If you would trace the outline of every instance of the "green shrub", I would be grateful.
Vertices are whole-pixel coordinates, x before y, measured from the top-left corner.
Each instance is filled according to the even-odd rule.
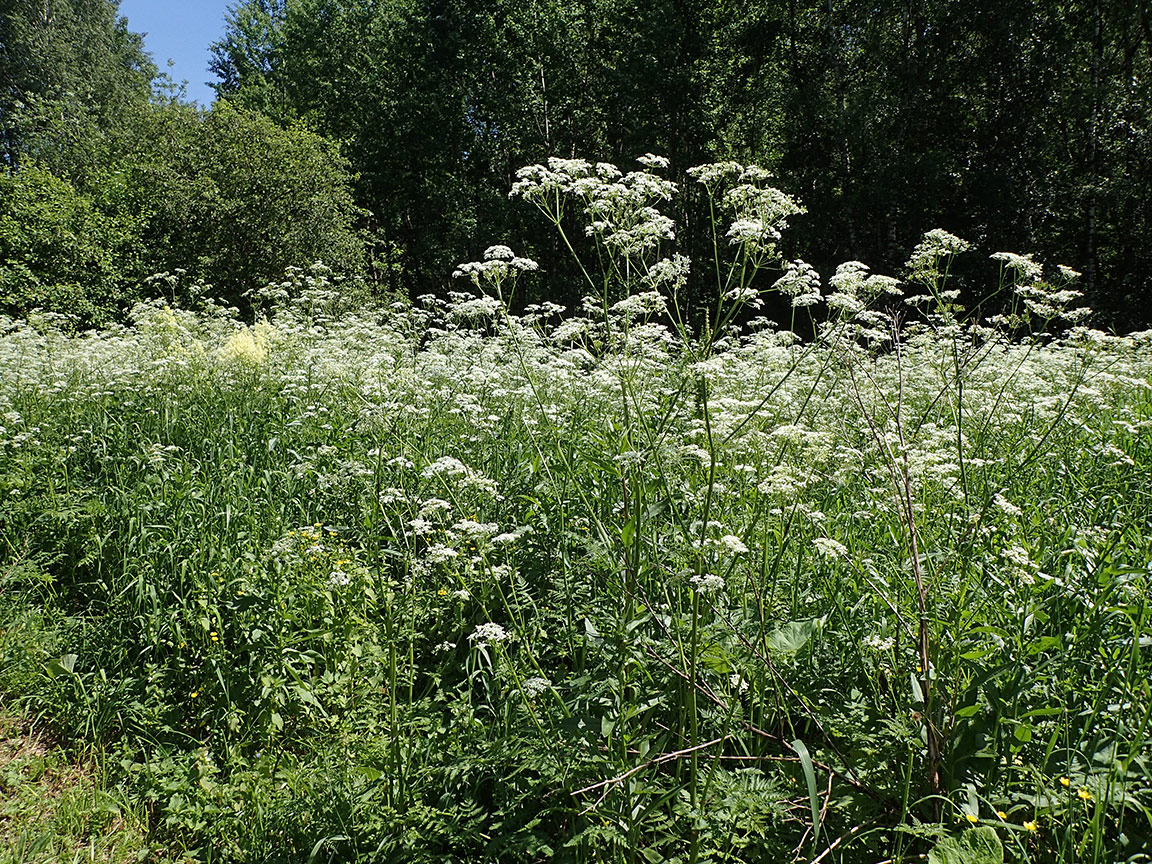
[[[132,214],[107,212],[91,197],[77,190],[70,182],[34,165],[26,165],[15,173],[0,175],[0,308],[9,315],[23,315],[36,308],[69,315],[77,325],[106,321],[134,297],[141,273],[140,219]]]
[[[135,206],[146,221],[142,232],[152,273],[184,268],[190,281],[213,286],[215,295],[231,303],[239,303],[243,293],[277,278],[289,266],[308,266],[320,260],[340,275],[356,274],[363,267],[364,245],[356,226],[362,212],[353,204],[349,168],[333,142],[302,129],[282,129],[264,116],[219,102],[207,111],[184,105],[156,106],[143,121],[139,149],[125,160]]]

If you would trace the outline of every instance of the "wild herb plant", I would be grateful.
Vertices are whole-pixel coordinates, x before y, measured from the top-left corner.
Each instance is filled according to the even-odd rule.
[[[1149,580],[1150,334],[1115,337],[1082,327],[1071,275],[1005,252],[1000,291],[1018,304],[993,321],[961,308],[947,272],[964,241],[930,231],[899,282],[848,261],[826,283],[803,261],[780,261],[777,242],[798,205],[757,168],[721,162],[691,172],[713,207],[711,262],[688,262],[662,209],[680,190],[659,176],[664,160],[648,155],[634,173],[572,159],[524,169],[513,189],[569,239],[584,230],[593,250],[582,309],[512,305],[536,265],[501,244],[457,271],[460,292],[381,310],[347,309],[324,270],[298,271],[260,293],[267,315],[250,326],[216,306],[193,313],[161,304],[137,307],[131,326],[67,337],[47,318],[3,323],[0,452],[4,689],[65,740],[99,755],[109,787],[146,812],[151,845],[206,860],[801,861],[1141,861],[1149,839]],[[681,303],[688,267],[716,272],[715,305],[695,318]],[[806,327],[752,317],[768,292],[780,294]]]

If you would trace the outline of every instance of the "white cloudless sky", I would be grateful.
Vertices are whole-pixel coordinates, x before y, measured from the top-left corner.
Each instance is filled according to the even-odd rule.
[[[187,80],[187,98],[207,107],[212,101],[215,93],[205,83],[216,79],[208,70],[209,46],[223,34],[225,13],[234,0],[120,0],[119,15],[127,18],[129,31],[144,34],[144,46],[162,72],[168,72],[177,83]],[[173,67],[167,67],[171,58]]]

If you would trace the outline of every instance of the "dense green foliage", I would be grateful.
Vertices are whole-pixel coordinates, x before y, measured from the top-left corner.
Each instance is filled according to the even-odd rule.
[[[360,214],[352,199],[347,164],[332,143],[301,128],[281,129],[264,117],[220,102],[207,111],[176,105],[158,107],[144,120],[139,149],[124,161],[133,191],[148,220],[143,235],[149,254],[149,273],[179,266],[187,270],[188,279],[215,287],[213,295],[236,303],[243,292],[263,286],[290,266],[321,261],[345,274],[358,271],[364,250],[356,226]]]
[[[126,214],[109,213],[90,197],[79,193],[71,183],[33,164],[14,174],[0,176],[0,309],[12,313],[35,309],[77,316],[81,321],[99,321],[134,297],[137,284],[145,270],[139,221]]]
[[[151,304],[136,307],[132,326],[70,337],[42,323],[3,323],[0,390],[0,691],[20,695],[41,724],[98,755],[103,785],[122,812],[145,813],[142,841],[159,858],[244,861],[697,862],[923,860],[936,864],[1146,862],[1152,822],[1149,566],[1152,373],[1149,332],[1119,338],[1079,326],[1074,274],[1007,253],[996,256],[1012,314],[987,321],[962,314],[946,276],[968,245],[944,231],[931,231],[915,249],[903,284],[847,262],[827,284],[796,260],[774,288],[799,319],[820,312],[811,342],[757,318],[741,330],[729,325],[760,305],[757,271],[780,267],[779,234],[800,208],[755,169],[724,162],[692,172],[726,239],[712,269],[721,291],[705,328],[693,329],[678,306],[688,263],[669,252],[673,187],[651,157],[648,172],[560,159],[523,171],[514,195],[561,229],[564,211],[586,206],[596,253],[580,265],[589,294],[579,315],[543,303],[516,315],[502,302],[534,279],[535,263],[499,245],[457,270],[467,291],[379,311],[347,311],[325,272],[297,273],[259,297],[269,316],[253,324]]]
[[[58,172],[85,172],[97,167],[106,156],[108,139],[124,134],[140,104],[148,99],[157,69],[143,49],[141,36],[129,32],[117,13],[118,3],[107,0],[3,0],[0,4],[0,127],[6,164],[12,168],[29,156]]]
[[[84,181],[71,181],[30,162],[0,180],[0,310],[19,315],[33,309],[66,313],[81,325],[113,318],[150,290],[146,280],[155,273],[182,271],[182,287],[200,286],[196,290],[233,304],[246,302],[241,295],[279,277],[289,265],[322,261],[342,274],[359,270],[363,252],[345,162],[329,142],[304,130],[279,128],[266,118],[219,103],[208,111],[173,104],[152,106],[135,120],[138,136],[113,165]]]
[[[79,326],[121,315],[150,290],[148,276],[183,271],[185,285],[211,286],[214,298],[243,305],[243,295],[278,277],[289,266],[307,266],[321,260],[340,273],[354,274],[363,269],[362,212],[352,200],[350,168],[333,143],[300,127],[280,128],[264,116],[219,102],[207,111],[149,94],[155,71],[141,51],[140,40],[115,21],[116,3],[57,0],[46,4],[21,3],[0,19],[5,26],[0,71],[7,85],[3,116],[8,168],[2,181],[3,209],[0,220],[0,310],[21,315],[35,308],[69,312]]]
[[[988,252],[1007,246],[1066,261],[1084,273],[1086,290],[1105,322],[1127,327],[1151,318],[1145,287],[1152,256],[1148,219],[1152,173],[1151,31],[1147,5],[1105,0],[1011,4],[945,0],[913,3],[800,0],[758,3],[514,0],[490,3],[335,0],[253,0],[237,4],[214,56],[218,91],[278,119],[300,118],[341,141],[359,176],[359,200],[376,214],[378,237],[403,251],[408,288],[439,286],[462,247],[478,254],[491,237],[520,237],[555,277],[542,283],[544,295],[564,303],[573,281],[552,238],[527,229],[502,196],[516,167],[558,153],[618,161],[648,151],[669,156],[675,173],[709,158],[755,160],[777,173],[783,186],[804,196],[810,215],[797,224],[797,240],[823,272],[850,257],[894,270],[928,228],[938,225],[973,239]],[[684,215],[690,223],[704,217],[689,200]],[[973,287],[990,274],[972,273]]]

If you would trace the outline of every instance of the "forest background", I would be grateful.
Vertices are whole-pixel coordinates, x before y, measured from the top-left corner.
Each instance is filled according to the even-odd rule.
[[[1152,259],[1152,98],[1152,10],[1145,0],[1010,0],[778,0],[751,2],[660,0],[504,0],[480,5],[453,0],[246,0],[231,7],[224,36],[211,47],[217,101],[207,109],[184,103],[110,0],[0,1],[0,131],[5,169],[0,180],[0,310],[18,316],[35,308],[68,313],[80,327],[113,319],[138,300],[162,290],[206,292],[244,307],[244,293],[320,259],[370,293],[413,296],[445,288],[456,262],[475,259],[490,242],[509,242],[542,263],[526,299],[574,300],[578,288],[557,240],[506,198],[517,168],[557,154],[624,163],[648,151],[669,157],[674,181],[689,167],[721,157],[763,164],[807,207],[785,241],[823,272],[850,258],[894,275],[924,231],[941,226],[989,253],[1008,247],[1067,263],[1084,274],[1082,285],[1098,326],[1124,331],[1152,322],[1147,276]],[[985,253],[956,263],[955,287],[986,285],[995,275]],[[690,196],[676,217],[690,226],[704,217]],[[179,288],[148,276],[180,270]]]

